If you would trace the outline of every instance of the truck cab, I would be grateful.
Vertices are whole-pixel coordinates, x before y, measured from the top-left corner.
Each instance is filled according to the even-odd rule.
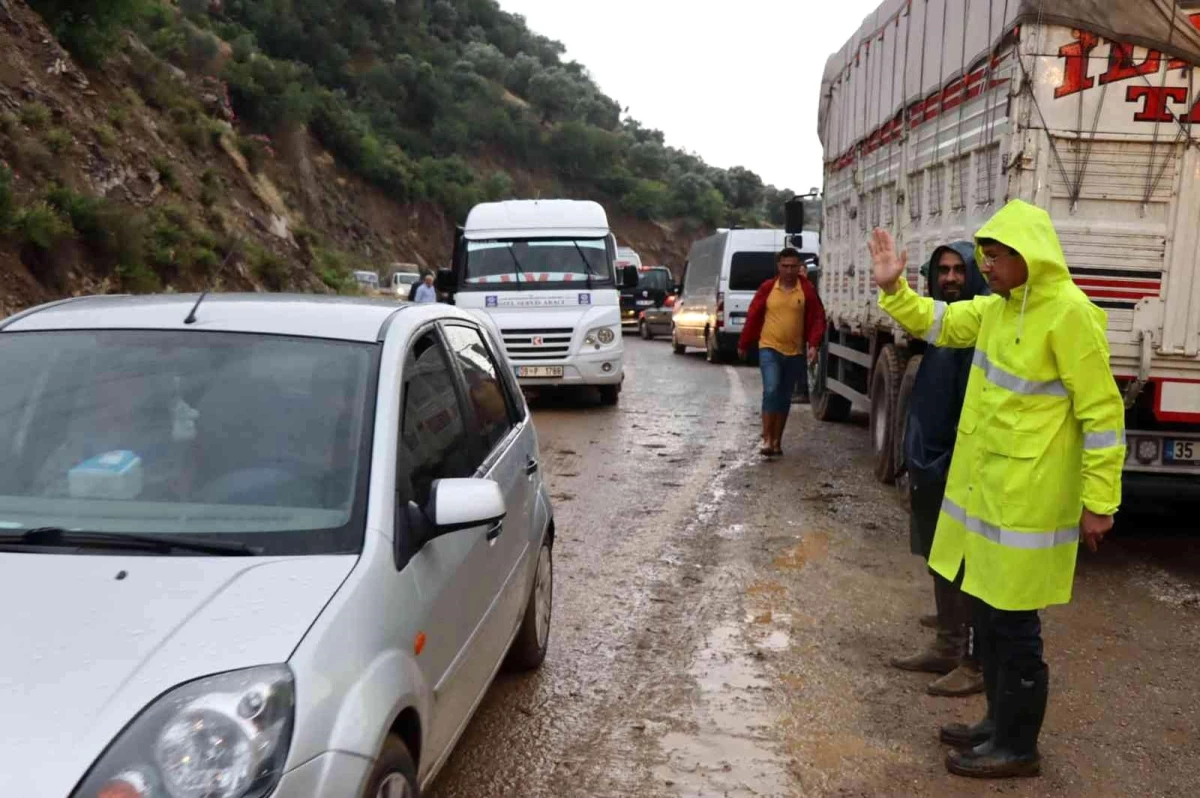
[[[623,284],[636,285],[637,267],[616,268],[616,247],[604,209],[596,202],[565,200],[518,200],[475,205],[456,238],[452,267],[439,274],[439,289],[451,295],[459,308],[486,313],[495,322],[521,387],[538,389],[595,386],[605,404],[616,404],[624,377],[624,349],[618,293]]]

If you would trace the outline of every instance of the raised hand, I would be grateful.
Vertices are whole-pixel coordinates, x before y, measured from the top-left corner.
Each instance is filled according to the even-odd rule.
[[[905,272],[907,265],[907,251],[902,251],[897,255],[894,239],[890,232],[877,227],[867,241],[872,260],[874,281],[886,294],[894,293]]]

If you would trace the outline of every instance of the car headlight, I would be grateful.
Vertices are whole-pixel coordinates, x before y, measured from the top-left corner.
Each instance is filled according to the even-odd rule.
[[[271,792],[279,781],[291,739],[294,717],[294,679],[287,666],[277,665],[225,673],[184,684],[156,700],[126,728],[93,767],[71,798],[260,798]]]
[[[611,344],[615,340],[616,336],[615,332],[610,327],[601,327],[590,330],[586,335],[583,343],[588,346],[605,346]]]

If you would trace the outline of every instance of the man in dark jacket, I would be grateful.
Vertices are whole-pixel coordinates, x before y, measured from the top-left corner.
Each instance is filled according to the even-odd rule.
[[[904,444],[909,477],[911,510],[910,539],[911,551],[928,561],[943,499],[960,414],[971,369],[974,349],[951,349],[931,345],[926,348],[915,379],[910,399]],[[983,676],[968,643],[972,611],[971,599],[961,591],[962,572],[954,583],[932,571],[937,615],[935,643],[912,656],[892,658],[892,665],[907,670],[944,674],[926,688],[932,695],[959,696],[980,692],[984,687]],[[988,293],[987,282],[976,267],[973,242],[961,241],[935,249],[925,269],[931,297],[951,304]]]

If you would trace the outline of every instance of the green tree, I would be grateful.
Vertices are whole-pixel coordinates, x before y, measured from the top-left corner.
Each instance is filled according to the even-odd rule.
[[[631,169],[640,176],[654,180],[660,180],[666,173],[668,161],[667,154],[662,146],[651,141],[634,144],[627,153],[627,161]]]
[[[526,97],[530,81],[542,68],[541,62],[536,58],[521,51],[512,60],[507,70],[507,86],[516,96]]]
[[[619,150],[619,139],[614,135],[577,121],[570,121],[558,126],[550,136],[546,149],[553,163],[564,176],[576,179],[595,179],[610,169]]]
[[[503,82],[509,69],[509,61],[500,50],[490,43],[479,41],[474,41],[465,48],[463,54],[463,59],[472,65],[475,72],[491,80]]]
[[[735,166],[728,170],[728,174],[732,195],[728,197],[731,205],[738,209],[756,210],[760,207],[763,200],[764,185],[760,177],[752,171],[740,166]]]
[[[631,191],[621,198],[621,207],[625,210],[647,220],[660,217],[665,213],[669,197],[669,191],[666,185],[656,181],[646,180],[638,180]]]
[[[555,120],[564,118],[568,111],[572,109],[578,95],[578,84],[575,78],[560,67],[556,67],[540,71],[532,76],[528,84],[527,98],[541,113],[544,120]]]

